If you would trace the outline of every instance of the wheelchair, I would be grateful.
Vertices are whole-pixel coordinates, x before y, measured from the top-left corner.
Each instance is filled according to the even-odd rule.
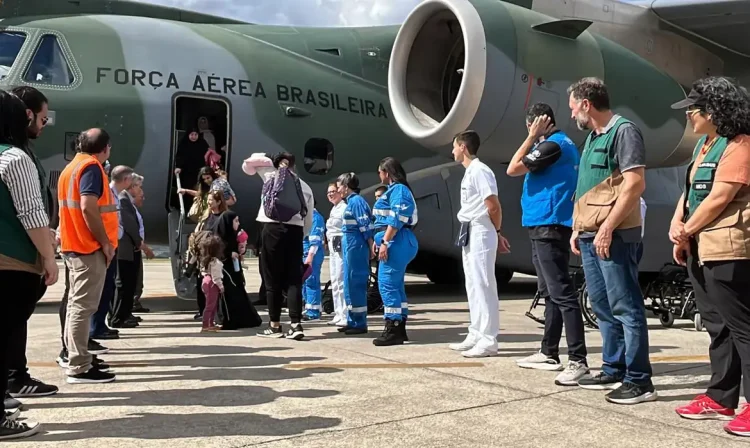
[[[645,299],[651,302],[644,307],[658,316],[661,324],[667,328],[672,326],[676,318],[693,320],[695,331],[703,331],[703,326],[700,314],[695,299],[695,294],[687,272],[687,268],[673,263],[666,263],[660,271],[657,278],[650,282],[644,295]]]
[[[367,302],[368,314],[375,314],[382,313],[384,308],[382,298],[379,291],[378,280],[378,272],[379,262],[375,260],[370,263],[370,272],[368,277],[367,292]],[[329,280],[324,286],[322,294],[322,309],[325,314],[329,315],[334,312],[334,305],[331,288],[331,281]]]
[[[589,327],[594,329],[598,329],[595,313],[590,305],[585,279],[582,266],[570,266],[570,273],[573,285],[577,292],[578,300],[584,320],[584,324]],[[540,305],[545,306],[544,301],[539,291],[537,291],[528,310],[525,315],[539,324],[544,325],[545,321],[544,314],[539,318],[532,311]]]

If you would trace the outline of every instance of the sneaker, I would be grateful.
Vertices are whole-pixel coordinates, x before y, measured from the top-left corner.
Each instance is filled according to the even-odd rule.
[[[590,377],[589,368],[585,363],[569,360],[567,366],[564,371],[559,374],[555,379],[555,384],[561,386],[576,386],[580,380],[587,376]]]
[[[493,349],[484,349],[476,346],[460,354],[467,358],[476,358],[496,356],[497,354],[497,349],[491,350]]]
[[[731,420],[735,415],[734,409],[726,408],[721,405],[706,395],[699,395],[688,404],[674,409],[681,417],[693,420]]]
[[[96,367],[93,367],[85,373],[74,375],[69,375],[67,378],[67,384],[83,384],[106,383],[113,382],[115,379],[115,375],[110,373],[103,372]]]
[[[299,323],[292,325],[286,335],[286,338],[290,338],[295,340],[300,341],[304,338],[304,334],[302,325]]]
[[[265,329],[257,333],[257,336],[261,337],[270,338],[283,338],[284,336],[281,326],[277,327],[271,327],[270,325]]]
[[[8,420],[15,421],[20,416],[21,412],[18,408],[14,410],[5,410],[4,415],[5,413],[5,418]]]
[[[341,319],[337,316],[338,317],[334,317],[331,321],[327,322],[327,325],[332,326],[337,326],[341,321]]]
[[[55,386],[46,384],[34,378],[28,377],[25,380],[19,380],[9,381],[8,386],[8,391],[12,397],[16,398],[29,397],[40,397],[53,395],[57,393],[59,389]]]
[[[628,382],[624,382],[619,388],[609,393],[605,397],[606,400],[612,403],[630,405],[657,400],[658,395],[654,388],[653,384],[643,385],[638,385]]]
[[[92,368],[93,367],[104,373],[106,373],[110,371],[110,365],[106,363],[96,356],[93,356],[92,364]]]
[[[22,438],[34,435],[39,431],[41,425],[39,423],[27,420],[21,422],[5,419],[0,424],[0,440],[6,440]]]
[[[733,420],[724,426],[725,431],[734,435],[746,437],[750,436],[750,406],[745,402],[741,410]]]
[[[91,339],[89,339],[88,344],[88,352],[94,355],[100,355],[108,353],[110,351],[109,348],[105,347],[97,342]]]
[[[477,344],[467,339],[460,343],[458,343],[450,344],[449,347],[451,350],[463,352],[469,350],[471,350]]]
[[[517,360],[516,362],[519,367],[524,368],[551,371],[562,371],[564,368],[558,359],[547,356],[540,351],[533,355]]]
[[[57,364],[62,368],[67,368],[69,365],[68,352],[66,349],[62,349],[59,355],[56,360]]]
[[[6,392],[4,399],[4,407],[6,411],[23,410],[23,404],[18,400],[12,397]]]
[[[622,380],[601,372],[595,376],[584,378],[578,381],[578,386],[587,390],[615,390],[621,387],[622,383]]]

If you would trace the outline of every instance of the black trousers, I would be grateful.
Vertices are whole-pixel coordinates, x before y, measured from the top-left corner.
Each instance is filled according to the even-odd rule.
[[[61,330],[61,336],[62,348],[66,350],[66,346],[64,338],[65,326],[67,311],[68,298],[70,290],[70,271],[67,263],[64,263],[65,269],[65,288],[59,309],[59,313]]]
[[[18,339],[19,335],[24,334],[27,323],[39,299],[40,275],[18,271],[0,271],[0,285],[7,285],[0,290],[0,391],[5,392],[8,388],[8,375],[9,363],[14,347],[17,351],[19,345],[25,342]],[[1,409],[4,413],[4,403]]]
[[[725,407],[734,409],[738,406],[740,395],[740,385],[743,385],[746,399],[750,399],[750,260],[740,260],[720,262],[706,262],[704,266],[699,266],[697,257],[690,256],[688,260],[689,275],[695,292],[696,302],[703,324],[710,336],[709,355],[712,374],[706,394],[715,401]],[[697,248],[693,246],[692,254],[697,254]]]
[[[28,371],[26,353],[28,334],[28,324],[20,327],[16,330],[16,333],[11,335],[11,339],[19,342],[11,344],[8,362],[8,377],[9,381],[23,381],[30,378]],[[44,282],[44,277],[40,276],[39,283],[39,288],[37,292],[37,298],[32,311],[32,315],[37,302],[46,294],[47,287]]]
[[[141,258],[141,251],[134,252],[134,261],[122,260],[118,260],[118,272],[116,281],[117,291],[115,302],[115,306],[112,312],[112,324],[116,325],[124,323],[131,315],[134,302],[135,293],[138,276],[138,268]]]
[[[283,299],[283,289],[287,287],[287,298],[290,319],[293,324],[301,322],[302,302],[301,286],[302,282],[303,228],[299,226],[276,223],[265,223],[262,233],[261,265],[263,282],[265,286],[270,322],[280,322],[281,311]]]
[[[545,299],[545,325],[544,334],[541,344],[541,353],[559,360],[559,346],[564,326],[568,349],[568,356],[570,361],[586,362],[587,352],[585,341],[584,325],[577,294],[569,273],[570,247],[569,243],[572,233],[572,229],[562,226],[549,226],[548,232],[532,231],[532,260],[537,274],[539,291]]]

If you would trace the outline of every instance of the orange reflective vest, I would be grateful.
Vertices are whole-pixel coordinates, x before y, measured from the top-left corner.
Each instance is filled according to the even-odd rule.
[[[98,165],[102,172],[103,186],[102,194],[98,201],[99,210],[110,245],[115,249],[118,244],[118,221],[117,206],[107,182],[108,178],[101,164],[92,154],[78,153],[73,160],[62,172],[59,178],[58,187],[61,251],[82,254],[91,254],[102,248],[92,233],[85,222],[81,205],[80,184],[80,174],[89,166],[94,164]]]

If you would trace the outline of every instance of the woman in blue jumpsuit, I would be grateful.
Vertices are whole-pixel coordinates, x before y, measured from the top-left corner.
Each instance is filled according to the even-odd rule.
[[[370,270],[371,249],[373,244],[372,233],[373,226],[371,209],[367,202],[359,195],[359,181],[355,173],[344,173],[337,180],[337,185],[342,196],[347,205],[344,214],[343,232],[344,294],[349,311],[347,325],[337,330],[348,335],[363,334],[367,332],[367,286]]]
[[[312,227],[309,235],[303,239],[303,263],[312,266],[312,273],[305,281],[303,287],[303,296],[306,310],[302,319],[307,321],[320,319],[321,307],[321,291],[320,284],[321,270],[325,256],[325,251],[323,247],[323,243],[325,236],[325,222],[323,216],[314,208],[313,213]]]
[[[418,243],[412,229],[418,220],[416,204],[407,180],[405,171],[399,162],[393,158],[388,157],[382,160],[378,168],[381,181],[388,186],[387,190],[374,204],[373,213],[375,220],[374,251],[379,258],[378,280],[380,293],[383,300],[384,308],[385,328],[381,336],[373,341],[374,345],[381,346],[399,345],[408,340],[405,326],[408,314],[408,303],[405,291],[404,278],[407,265],[415,258],[418,250]]]

